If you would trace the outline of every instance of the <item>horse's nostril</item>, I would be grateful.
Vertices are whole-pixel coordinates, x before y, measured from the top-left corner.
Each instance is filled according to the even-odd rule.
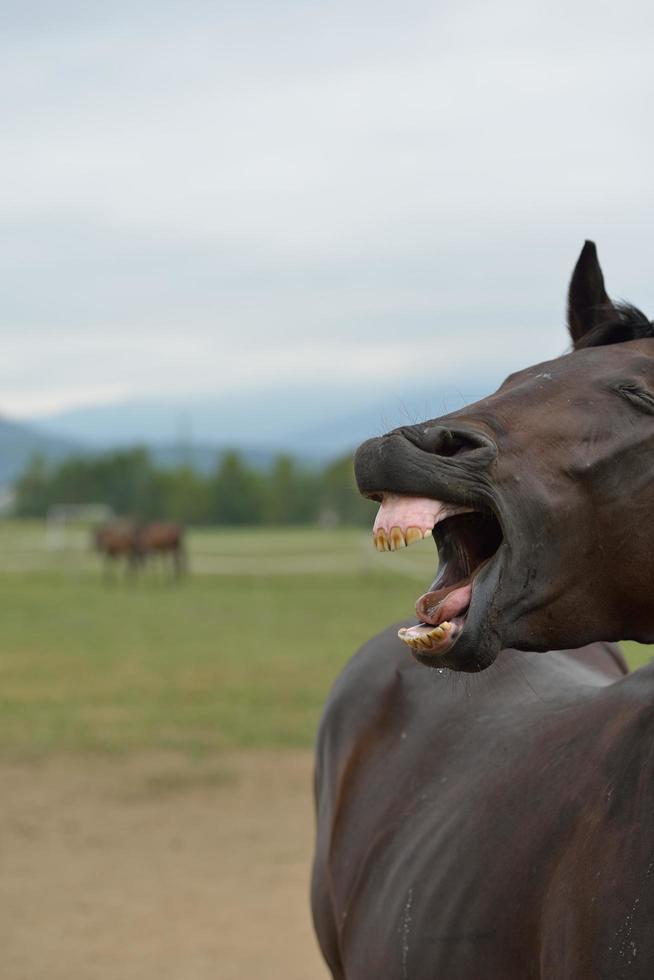
[[[481,449],[487,449],[489,444],[485,436],[468,429],[455,429],[433,425],[422,430],[421,448],[438,456],[449,457],[460,455]]]

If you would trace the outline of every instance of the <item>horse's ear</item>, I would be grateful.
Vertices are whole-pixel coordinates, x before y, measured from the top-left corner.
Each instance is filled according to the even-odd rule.
[[[574,344],[601,323],[606,321],[614,307],[605,290],[603,275],[600,267],[594,242],[586,240],[574,270],[570,284],[568,296],[568,329]]]

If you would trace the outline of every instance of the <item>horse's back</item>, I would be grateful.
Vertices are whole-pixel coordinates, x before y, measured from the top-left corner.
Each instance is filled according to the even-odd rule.
[[[152,522],[143,526],[139,531],[139,546],[144,552],[171,551],[178,550],[182,546],[183,532],[181,526],[174,522]]]

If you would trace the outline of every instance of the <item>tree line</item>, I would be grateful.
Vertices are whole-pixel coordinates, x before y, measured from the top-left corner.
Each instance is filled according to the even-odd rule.
[[[252,467],[237,450],[220,455],[214,472],[204,474],[189,466],[166,468],[157,466],[146,449],[138,448],[91,457],[73,457],[59,463],[48,463],[40,456],[35,456],[15,484],[14,514],[23,517],[46,517],[50,508],[58,505],[102,503],[110,507],[116,515],[127,516],[143,521],[165,519],[189,525],[302,525],[320,523],[370,525],[375,506],[360,497],[355,484],[351,458],[343,458],[321,468],[306,467],[288,455],[279,455],[268,469]]]

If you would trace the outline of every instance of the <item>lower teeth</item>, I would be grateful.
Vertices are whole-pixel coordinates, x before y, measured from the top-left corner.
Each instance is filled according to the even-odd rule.
[[[399,630],[398,637],[401,639],[414,650],[431,649],[440,641],[444,639],[452,629],[452,624],[448,622],[443,622],[428,632],[423,632],[420,634],[412,633],[411,628],[403,628]]]

